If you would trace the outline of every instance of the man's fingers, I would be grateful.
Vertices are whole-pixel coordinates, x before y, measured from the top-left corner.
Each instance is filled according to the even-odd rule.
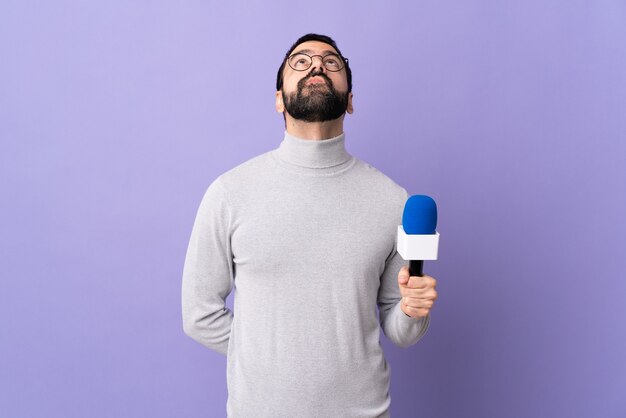
[[[398,280],[399,284],[413,288],[420,289],[418,288],[435,287],[436,285],[436,280],[431,276],[426,275],[422,276],[410,276],[410,271],[408,266],[403,266],[399,272],[398,276]]]
[[[429,314],[438,295],[435,289],[436,284],[436,280],[431,276],[426,275],[422,276],[409,276],[407,281],[406,277],[409,273],[407,266],[404,266],[399,274],[400,293],[402,297],[401,302],[402,310],[410,316],[417,317],[423,317]],[[406,280],[405,284],[401,280]]]
[[[413,298],[407,297],[402,298],[402,302],[406,307],[415,308],[423,308],[430,309],[434,305],[434,301],[429,299]]]
[[[400,293],[402,297],[420,298],[424,299],[428,299],[437,300],[438,293],[435,289],[429,288],[416,289],[410,288],[406,286],[400,286]]]
[[[401,285],[406,285],[409,281],[410,276],[409,275],[409,269],[407,266],[403,266],[400,271],[398,275],[398,283]]]
[[[431,276],[423,275],[425,276],[410,276],[407,284],[406,285],[410,288],[419,289],[423,289],[429,287],[435,288],[436,284],[436,280]]]

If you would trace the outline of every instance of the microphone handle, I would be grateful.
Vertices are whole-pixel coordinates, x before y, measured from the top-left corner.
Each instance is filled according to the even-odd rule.
[[[410,276],[423,276],[423,260],[410,260],[409,270],[410,274]]]

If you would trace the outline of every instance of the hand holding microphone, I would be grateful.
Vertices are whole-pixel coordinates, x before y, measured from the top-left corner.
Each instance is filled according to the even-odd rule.
[[[437,260],[439,234],[436,230],[437,216],[437,209],[434,200],[428,196],[422,195],[414,195],[409,198],[405,205],[402,222],[398,227],[397,248],[400,255],[406,260],[410,260],[410,266],[403,266],[399,273],[398,282],[402,298],[400,307],[407,316],[417,318],[424,317],[428,315],[437,297],[436,286],[436,279],[427,275],[423,275],[423,260]]]
[[[424,317],[428,315],[437,297],[437,293],[435,289],[436,283],[436,279],[428,275],[420,276],[409,276],[409,268],[405,265],[400,271],[398,278],[398,283],[400,288],[400,292],[402,296],[401,305],[402,311],[407,315],[415,318]]]

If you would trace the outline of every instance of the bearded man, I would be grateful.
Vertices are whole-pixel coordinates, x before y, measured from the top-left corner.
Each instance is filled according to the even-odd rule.
[[[408,265],[396,251],[396,232],[409,193],[380,171],[346,152],[343,118],[353,112],[352,75],[349,63],[329,36],[308,33],[292,44],[277,73],[276,110],[284,115],[285,135],[279,147],[255,157],[220,175],[208,186],[197,212],[185,260],[182,285],[183,330],[194,340],[227,357],[227,417],[389,417],[390,370],[380,343],[380,329],[398,347],[409,347],[421,339],[429,327],[431,309],[437,296],[435,279],[430,276],[409,276]],[[233,311],[225,306],[225,299],[235,289]]]

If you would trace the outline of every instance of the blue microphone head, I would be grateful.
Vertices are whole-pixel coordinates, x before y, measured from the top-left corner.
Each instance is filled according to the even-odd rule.
[[[406,234],[435,234],[437,221],[437,209],[435,201],[431,197],[424,195],[414,195],[409,197],[405,205],[402,221],[403,227]]]

